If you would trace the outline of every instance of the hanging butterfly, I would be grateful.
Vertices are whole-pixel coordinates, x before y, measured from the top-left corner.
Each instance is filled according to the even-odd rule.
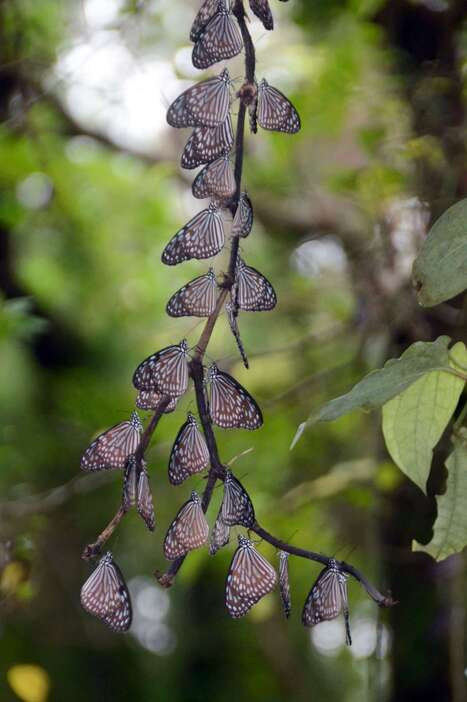
[[[218,369],[213,363],[208,370],[208,381],[210,385],[210,412],[213,422],[222,428],[244,428],[250,430],[254,430],[262,426],[263,422],[262,414],[258,405],[251,395],[230,375]]]
[[[158,392],[153,390],[139,390],[135,403],[138,408],[142,410],[156,410],[164,397],[165,396]],[[172,412],[176,409],[177,402],[177,398],[171,398],[164,412],[168,414]]]
[[[231,527],[237,525],[243,526],[247,528],[252,528],[256,522],[254,508],[250,498],[248,494],[240,482],[231,471],[227,469],[224,481],[224,494],[221,509],[222,520],[225,525]]]
[[[236,184],[228,153],[227,153],[206,166],[198,173],[192,185],[192,192],[194,197],[200,199],[211,197],[216,197],[223,201],[228,200],[233,197],[236,191]]]
[[[215,553],[229,542],[230,534],[230,527],[224,524],[222,520],[221,509],[220,509],[218,514],[213,528],[211,532],[210,546],[209,551],[210,555],[215,555]]]
[[[241,355],[244,366],[248,369],[249,367],[249,362],[241,339],[237,321],[238,317],[238,310],[236,306],[232,300],[226,303],[225,307],[231,331],[235,338],[240,355]]]
[[[209,530],[208,524],[202,509],[200,499],[197,493],[193,491],[189,500],[180,509],[168,530],[164,542],[164,553],[167,559],[173,560],[188,553],[189,551],[200,547],[207,543]]]
[[[124,477],[122,503],[123,509],[127,512],[131,507],[136,506],[138,512],[143,519],[147,527],[150,531],[154,531],[155,527],[155,516],[152,497],[146,463],[142,460],[140,465],[133,454],[127,460]]]
[[[121,571],[113,559],[109,551],[99,562],[97,567],[82,586],[80,596],[81,604],[85,610],[103,621],[115,632],[124,632],[129,629],[132,619],[132,610],[130,596]]]
[[[169,481],[174,485],[178,485],[191,475],[202,471],[209,465],[209,452],[203,435],[199,429],[195,417],[190,413],[188,413],[187,420],[180,429],[175,440],[170,456],[168,471]]]
[[[243,48],[243,39],[236,20],[230,11],[224,7],[212,17],[197,38],[192,53],[192,62],[195,67],[199,69],[205,69],[218,62],[229,59],[239,54]]]
[[[174,265],[194,258],[199,260],[209,258],[216,255],[224,246],[224,225],[216,204],[211,203],[208,208],[203,210],[196,215],[181,229],[177,232],[167,245],[162,254],[162,262],[167,265]]]
[[[216,127],[196,127],[189,138],[184,148],[181,158],[181,166],[185,169],[193,169],[201,165],[209,163],[223,155],[226,151],[230,151],[234,141],[232,122],[230,114],[223,123]]]
[[[347,583],[348,575],[340,570],[336,560],[331,559],[328,566],[323,569],[311,589],[304,605],[302,616],[302,623],[306,626],[313,626],[323,621],[328,621],[337,618],[342,611],[344,615],[346,634],[346,643],[350,646],[352,642],[350,632],[347,590]]]
[[[217,285],[215,273],[211,267],[207,274],[195,278],[180,289],[171,297],[166,306],[166,311],[169,316],[174,317],[192,316],[199,317],[209,317],[213,312],[215,308],[217,299]]]
[[[190,39],[193,43],[198,39],[203,30],[209,22],[214,16],[216,14],[222,10],[226,10],[225,0],[205,0],[197,14],[193,22],[190,33]]]
[[[286,619],[290,617],[291,609],[291,599],[288,568],[288,560],[289,554],[281,550],[279,553],[279,582],[281,601]]]
[[[270,282],[259,271],[252,267],[246,265],[242,259],[238,257],[235,276],[235,304],[241,309],[247,311],[270,311],[277,305],[277,298],[274,290]]]
[[[246,238],[250,233],[252,229],[254,216],[253,215],[253,210],[251,201],[246,192],[241,192],[236,212],[233,221],[231,234],[233,236]]]
[[[217,127],[226,121],[228,115],[230,103],[230,89],[231,83],[228,70],[224,69],[218,76],[198,83],[185,90],[170,106],[167,113],[167,121],[170,126],[178,128],[203,126],[208,127]]]
[[[274,30],[274,23],[268,0],[249,0],[249,4],[252,11],[260,20],[265,28],[265,29],[270,30]]]
[[[170,397],[177,398],[186,392],[188,384],[188,346],[185,339],[180,344],[166,347],[145,359],[136,369],[133,376],[133,385],[139,390],[154,390]]]
[[[259,125],[264,129],[278,131],[292,134],[296,133],[300,130],[301,126],[300,118],[295,108],[289,100],[277,89],[269,85],[264,78],[259,85],[258,94],[258,108],[257,117]]]
[[[132,412],[130,420],[121,422],[102,433],[91,443],[84,453],[81,459],[81,469],[87,471],[124,468],[128,456],[136,451],[139,444],[143,428],[137,412]]]
[[[244,615],[264,596],[273,590],[277,582],[277,573],[269,563],[255,548],[251,540],[239,534],[238,539],[239,545],[232,560],[227,577],[225,595],[225,603],[231,617],[238,618]]]

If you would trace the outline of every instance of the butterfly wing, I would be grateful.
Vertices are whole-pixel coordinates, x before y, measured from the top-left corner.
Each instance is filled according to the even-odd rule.
[[[277,131],[294,134],[298,132],[301,127],[300,118],[295,108],[289,100],[277,89],[269,85],[264,78],[259,86],[258,97],[258,106],[257,117],[259,125],[264,129]]]
[[[217,297],[217,284],[214,272],[211,268],[207,274],[194,279],[184,286],[173,295],[167,303],[166,310],[168,315],[174,317],[190,316],[203,317],[209,317],[215,308]]]
[[[226,151],[230,151],[234,140],[231,116],[228,115],[226,121],[214,128],[206,127],[196,127],[187,142],[184,148],[181,159],[181,167],[187,169],[192,169],[204,164],[209,163],[222,156]]]
[[[85,451],[81,459],[81,469],[87,471],[124,468],[127,459],[129,455],[134,453],[138,447],[142,431],[142,425],[136,412],[133,412],[129,421],[125,421],[115,425],[98,436]]]
[[[239,256],[236,272],[236,303],[240,309],[247,311],[270,311],[277,305],[277,297],[273,287],[266,277],[254,268],[246,265]]]
[[[135,403],[138,408],[142,410],[156,410],[164,395],[154,390],[139,390]],[[177,398],[171,398],[164,412],[168,414],[175,410],[177,403]]]
[[[209,530],[208,524],[202,509],[200,500],[196,493],[192,493],[190,500],[185,503],[179,511],[168,530],[164,542],[164,553],[167,559],[172,560],[184,555],[189,551],[198,548],[207,543]]]
[[[291,598],[288,567],[288,558],[289,554],[283,551],[279,551],[279,582],[281,601],[286,618],[290,618],[291,608]]]
[[[217,127],[227,119],[230,102],[230,79],[227,69],[224,69],[220,75],[195,84],[182,93],[170,106],[167,113],[167,122],[172,126],[178,128],[203,126],[208,127]]]
[[[132,619],[132,610],[130,596],[122,574],[109,552],[103,557],[94,571],[82,586],[80,598],[82,606],[86,611],[102,620],[115,632],[124,632],[129,629]]]
[[[238,311],[235,315],[235,306],[232,302],[228,302],[225,306],[229,323],[230,328],[234,337],[245,368],[249,369],[249,364],[247,356],[241,338],[240,334],[237,320],[238,316]]]
[[[192,186],[192,192],[194,196],[199,199],[204,199],[208,197],[216,197],[222,200],[228,200],[235,194],[236,188],[235,180],[228,155],[224,155],[206,166],[197,175]]]
[[[249,0],[250,7],[253,13],[259,18],[266,30],[274,30],[274,23],[272,14],[269,5],[268,0]]]
[[[138,512],[143,519],[149,531],[154,531],[155,527],[155,515],[152,496],[148,474],[146,467],[143,465],[140,472],[137,485],[136,504]]]
[[[150,356],[141,363],[136,370],[133,376],[133,385],[139,390],[154,390],[160,393],[171,397],[176,398],[185,393],[188,385],[188,377],[187,346],[185,341],[181,341],[180,345],[169,346]]]
[[[224,244],[224,229],[222,219],[215,204],[200,212],[185,225],[171,240],[164,249],[162,256],[162,262],[167,265],[174,265],[194,258],[199,260],[209,258],[216,255],[222,248]]]
[[[335,567],[331,566],[323,569],[311,589],[305,603],[302,615],[302,621],[305,626],[313,626],[321,622],[334,619],[340,614],[343,602],[341,588],[339,582],[339,572]]]
[[[210,373],[211,388],[210,397],[210,411],[213,422],[222,428],[244,428],[250,430],[258,429],[263,423],[262,413],[256,402],[248,392],[231,376],[217,369]]]
[[[255,524],[255,514],[253,505],[248,494],[240,482],[229,470],[224,483],[224,496],[221,509],[222,519],[225,525],[230,526],[239,525],[250,528]]]
[[[277,582],[277,573],[269,563],[254,547],[251,541],[240,535],[239,546],[235,553],[227,576],[225,598],[226,606],[232,618],[238,618],[242,616],[264,596],[273,590]]]
[[[245,238],[250,234],[253,224],[254,215],[253,214],[253,208],[250,199],[246,193],[242,192],[240,196],[232,227],[232,236],[237,236]]]
[[[125,468],[123,484],[123,488],[122,505],[125,512],[129,511],[130,508],[136,504],[137,498],[137,462],[134,455],[130,455],[127,460]]]
[[[231,58],[239,54],[243,47],[243,42],[241,34],[236,21],[230,12],[226,10],[222,10],[213,16],[197,39],[192,52],[192,62],[195,67],[201,69],[205,69],[217,62]]]
[[[190,39],[193,43],[198,39],[203,30],[216,13],[223,9],[225,10],[225,0],[205,0],[197,14],[193,22],[190,33]]]
[[[179,431],[176,438],[170,455],[168,473],[170,482],[174,485],[179,485],[190,475],[200,472],[206,468],[209,463],[209,452],[203,435],[198,428],[197,423],[193,415],[189,414],[187,420]]]
[[[218,514],[213,528],[211,534],[210,546],[209,551],[210,555],[215,555],[215,553],[229,542],[230,534],[230,527],[225,524],[222,519],[222,507]]]

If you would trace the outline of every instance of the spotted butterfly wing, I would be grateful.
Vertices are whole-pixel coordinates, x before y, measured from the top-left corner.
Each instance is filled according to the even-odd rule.
[[[222,521],[228,527],[239,525],[250,528],[255,524],[255,514],[253,505],[248,494],[238,479],[228,469],[224,482],[224,495],[221,510]]]
[[[311,589],[305,603],[302,614],[302,621],[305,626],[313,626],[323,621],[327,621],[335,619],[343,610],[346,629],[346,643],[351,646],[351,639],[349,623],[348,601],[347,594],[347,586],[346,582],[348,577],[345,573],[340,570],[335,560],[331,559],[328,566],[323,569]]]
[[[225,524],[222,519],[222,506],[221,506],[211,533],[210,546],[209,551],[210,555],[215,555],[215,553],[229,542],[230,534],[230,527]]]
[[[301,125],[300,118],[295,108],[289,100],[277,89],[269,85],[264,78],[260,84],[258,91],[258,104],[257,117],[258,123],[263,129],[283,132],[292,134],[299,132]]]
[[[124,632],[129,629],[132,619],[132,610],[130,596],[122,574],[109,551],[100,561],[97,567],[82,586],[80,598],[82,606],[85,610],[103,621],[115,632]]]
[[[194,46],[192,53],[192,62],[195,67],[201,69],[205,69],[218,62],[229,59],[237,55],[242,51],[243,45],[243,40],[237,22],[229,10],[223,9],[212,17],[198,37]]]
[[[155,527],[155,515],[151,490],[150,486],[148,473],[145,464],[143,464],[140,471],[137,485],[136,498],[136,504],[137,510],[147,526],[148,530],[154,531]]]
[[[207,274],[194,279],[177,291],[169,300],[166,307],[166,311],[169,316],[176,317],[190,316],[201,317],[209,317],[215,309],[217,297],[217,284],[215,274],[211,267]]]
[[[156,410],[164,397],[165,396],[158,392],[153,390],[139,390],[135,403],[138,408],[142,410]],[[177,403],[177,398],[171,398],[164,412],[168,414],[175,410]]]
[[[251,201],[246,192],[241,192],[236,212],[234,218],[231,232],[232,236],[237,236],[245,238],[249,235],[252,229],[254,216],[253,215],[253,210]]]
[[[226,9],[225,0],[205,0],[197,14],[193,22],[190,33],[190,39],[193,43],[198,39],[203,30],[213,17],[220,11]]]
[[[270,282],[259,271],[252,267],[246,265],[242,259],[238,257],[235,280],[236,286],[236,290],[235,301],[239,308],[246,311],[270,311],[277,305],[277,298],[274,290]]]
[[[216,365],[212,364],[209,369],[208,378],[210,385],[210,412],[213,422],[222,428],[242,428],[253,430],[262,426],[263,422],[262,414],[258,405],[251,395],[230,375],[218,369]]]
[[[283,551],[279,551],[279,582],[281,601],[286,618],[290,618],[291,608],[291,599],[288,568],[288,560],[289,554]]]
[[[228,115],[230,103],[230,87],[231,83],[228,70],[224,69],[220,75],[198,83],[185,90],[170,106],[167,113],[167,122],[173,127],[179,128],[204,126],[209,127],[216,127],[224,123]]]
[[[228,200],[236,193],[236,184],[228,154],[225,154],[203,168],[196,177],[192,185],[192,192],[195,198],[202,199],[210,197],[216,197],[222,200]]]
[[[164,553],[167,559],[172,560],[184,555],[191,550],[198,548],[207,543],[209,530],[208,524],[202,509],[200,499],[196,492],[193,491],[189,500],[180,509],[168,530],[164,542]]]
[[[231,117],[229,113],[225,122],[216,127],[196,127],[185,145],[181,158],[181,166],[185,169],[192,169],[204,164],[209,163],[222,156],[226,151],[230,151],[234,141]]]
[[[209,452],[203,435],[200,431],[195,417],[189,412],[187,420],[183,425],[179,431],[176,438],[170,455],[168,473],[171,484],[178,485],[191,475],[202,471],[209,465]]]
[[[133,454],[128,457],[125,468],[124,474],[123,485],[122,506],[125,512],[129,511],[131,507],[135,506],[137,501],[138,467],[136,458],[134,454]]]
[[[167,347],[151,355],[138,366],[133,375],[133,386],[139,390],[153,390],[176,399],[186,392],[188,384],[188,346],[184,339],[180,344]]]
[[[277,573],[269,563],[255,548],[252,542],[240,534],[238,538],[239,544],[231,563],[227,577],[225,595],[225,601],[228,612],[234,618],[239,618],[248,612],[250,608],[264,596],[273,590],[277,582]]]
[[[239,330],[237,321],[238,317],[238,309],[236,314],[235,310],[237,309],[235,304],[231,301],[226,303],[225,308],[227,313],[227,317],[229,322],[230,328],[234,337],[245,368],[249,369],[249,362],[241,338]]]
[[[249,0],[250,7],[252,11],[261,21],[266,30],[274,30],[274,23],[268,0]]]
[[[211,203],[208,208],[203,210],[196,215],[180,230],[174,236],[164,249],[162,256],[162,262],[167,265],[174,265],[194,258],[199,260],[209,258],[216,255],[224,246],[224,226],[216,205]]]
[[[81,459],[81,470],[90,471],[124,468],[128,456],[136,451],[139,444],[142,431],[142,425],[137,413],[133,412],[129,421],[121,422],[102,433],[91,443],[84,453]]]

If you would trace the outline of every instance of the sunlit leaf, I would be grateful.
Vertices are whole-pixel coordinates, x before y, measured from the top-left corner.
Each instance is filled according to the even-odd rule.
[[[19,664],[11,667],[7,673],[7,679],[10,686],[17,696],[25,702],[46,702],[50,687],[50,680],[46,671],[42,668],[36,665],[30,664]]]

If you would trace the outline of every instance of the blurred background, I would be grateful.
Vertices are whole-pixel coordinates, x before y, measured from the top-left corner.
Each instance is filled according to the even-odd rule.
[[[273,281],[280,302],[273,314],[243,314],[240,323],[252,370],[243,370],[225,318],[221,318],[207,353],[243,383],[261,404],[266,422],[260,431],[216,431],[224,461],[252,448],[233,467],[253,498],[260,523],[278,537],[354,563],[382,592],[390,592],[401,603],[390,611],[378,611],[357,582],[348,582],[354,646],[346,648],[342,619],[306,631],[300,624],[301,608],[319,565],[290,558],[293,616],[285,622],[277,593],[267,596],[244,620],[230,621],[223,604],[224,581],[233,550],[232,544],[212,558],[203,550],[189,555],[172,590],[161,590],[151,573],[167,567],[160,548],[167,526],[192,489],[203,490],[202,476],[173,489],[166,474],[171,444],[195,398],[191,391],[160,424],[148,456],[158,524],[155,534],[149,534],[135,512],[126,516],[109,545],[130,586],[136,615],[129,635],[116,636],[80,608],[78,591],[92,568],[79,555],[112,517],[121,499],[121,474],[80,475],[79,458],[95,434],[129,417],[135,398],[130,375],[148,354],[185,337],[194,345],[203,326],[197,319],[170,320],[163,311],[168,298],[179,286],[208,269],[206,261],[165,268],[159,258],[166,241],[202,206],[190,196],[192,173],[180,170],[178,160],[189,131],[167,128],[164,115],[171,100],[203,74],[191,67],[188,35],[198,0],[2,0],[0,10],[0,699],[32,702],[89,700],[254,701],[465,701],[464,654],[465,581],[462,555],[436,565],[426,554],[411,554],[411,541],[429,542],[435,511],[434,493],[443,491],[445,445],[437,450],[427,498],[394,467],[384,450],[378,416],[360,413],[309,430],[291,453],[288,449],[299,423],[320,406],[417,339],[432,340],[442,333],[467,341],[465,297],[426,311],[418,309],[410,280],[412,262],[430,224],[449,206],[467,194],[466,145],[467,6],[464,0],[270,0],[277,30],[269,34],[252,15],[251,28],[258,52],[258,78],[265,77],[295,101],[304,125],[296,137],[265,132],[248,136],[244,180],[257,215],[253,234],[242,243],[244,258]],[[242,58],[228,64],[232,76],[242,78]],[[276,552],[265,543],[258,548],[274,564]],[[208,517],[213,523],[221,497],[219,489]]]

